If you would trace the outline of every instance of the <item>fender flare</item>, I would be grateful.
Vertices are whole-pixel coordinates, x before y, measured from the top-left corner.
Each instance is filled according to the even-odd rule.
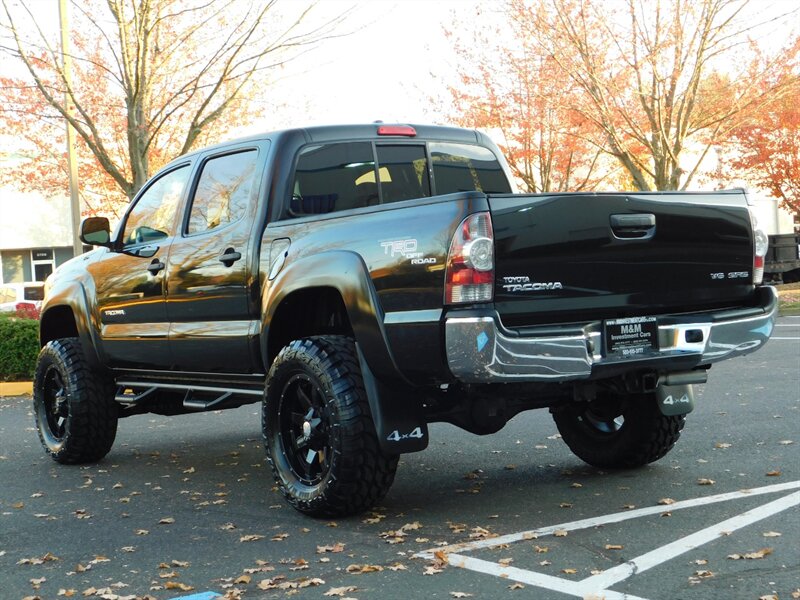
[[[40,320],[41,325],[39,336],[40,347],[44,346],[49,336],[46,336],[46,325],[48,321],[48,312],[51,316],[54,309],[65,308],[69,309],[72,313],[80,342],[85,356],[90,366],[95,369],[100,369],[104,368],[103,354],[99,342],[97,319],[93,317],[90,307],[89,295],[82,281],[74,281],[51,288],[48,293],[46,302],[42,309]]]
[[[367,268],[360,254],[348,251],[330,251],[306,257],[287,265],[269,285],[262,300],[262,311],[260,344],[267,371],[269,330],[273,319],[282,302],[294,292],[312,288],[332,288],[338,291],[342,299],[357,343],[362,350],[373,373],[382,380],[410,385],[398,368],[390,349],[383,323],[383,312]]]

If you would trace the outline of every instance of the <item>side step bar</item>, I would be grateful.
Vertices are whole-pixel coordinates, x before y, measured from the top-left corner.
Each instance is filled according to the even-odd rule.
[[[233,388],[216,386],[172,383],[157,383],[150,381],[139,381],[123,379],[117,381],[118,391],[115,397],[115,401],[130,409],[141,407],[156,396],[158,390],[185,391],[182,406],[187,412],[207,411],[222,408],[232,408],[251,403],[257,402],[263,395],[263,391],[250,388]]]

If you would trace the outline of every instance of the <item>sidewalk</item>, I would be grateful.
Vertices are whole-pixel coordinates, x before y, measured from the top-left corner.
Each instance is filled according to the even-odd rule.
[[[26,382],[0,382],[0,398],[5,397],[12,397],[32,394],[32,382],[28,381]]]

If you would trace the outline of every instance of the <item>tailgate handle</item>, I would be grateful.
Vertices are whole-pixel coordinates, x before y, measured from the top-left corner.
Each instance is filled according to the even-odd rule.
[[[656,224],[655,214],[618,214],[610,216],[611,227],[615,237],[619,239],[636,239],[643,240],[652,238],[655,232]]]

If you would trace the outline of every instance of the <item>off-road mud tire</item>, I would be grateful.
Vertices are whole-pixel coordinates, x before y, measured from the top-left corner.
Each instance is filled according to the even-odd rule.
[[[393,482],[398,462],[398,456],[385,454],[380,448],[364,388],[355,346],[351,338],[343,336],[320,336],[293,341],[281,350],[273,363],[268,375],[262,410],[262,429],[267,458],[279,487],[288,502],[299,511],[314,516],[344,516],[360,513],[372,507],[384,497]]]
[[[553,418],[564,441],[574,454],[590,465],[605,469],[619,469],[636,468],[660,459],[671,450],[679,438],[685,422],[685,416],[665,416],[660,411],[653,393],[628,396],[616,403],[617,409],[609,410],[607,402],[601,412],[591,406],[595,403],[575,402],[553,412]],[[615,425],[616,418],[622,416],[622,425]]]
[[[109,453],[115,439],[118,420],[118,405],[113,401],[115,387],[110,375],[90,369],[77,337],[50,341],[40,352],[34,376],[33,402],[35,423],[41,443],[53,460],[63,464],[78,464],[98,461]]]

